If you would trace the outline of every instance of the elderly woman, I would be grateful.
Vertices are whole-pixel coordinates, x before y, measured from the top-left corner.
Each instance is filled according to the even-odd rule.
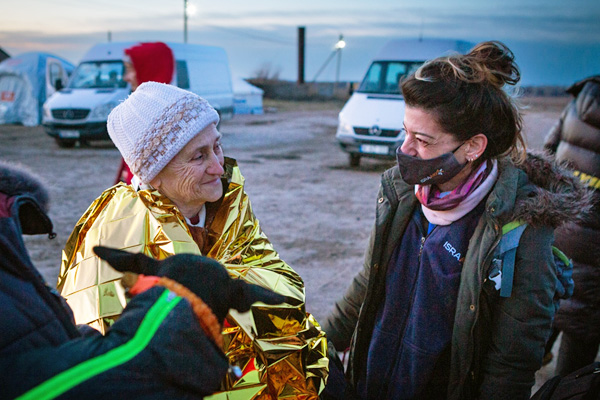
[[[426,63],[400,85],[406,104],[404,119],[406,140],[397,153],[397,165],[384,173],[377,201],[376,218],[364,266],[322,327],[337,349],[351,348],[347,373],[349,391],[362,399],[529,399],[536,369],[540,367],[560,291],[557,264],[552,255],[553,229],[567,221],[574,220],[589,207],[587,194],[572,175],[542,158],[524,154],[520,112],[504,88],[517,83],[520,77],[512,52],[500,42],[483,42],[466,54],[439,58]],[[503,232],[518,224],[519,234],[510,253],[504,252]],[[333,396],[342,390],[333,388]]]
[[[223,333],[226,353],[231,364],[241,369],[242,377],[231,376],[222,385],[223,392],[214,398],[228,398],[228,391],[237,391],[237,397],[246,399],[292,397],[317,398],[327,375],[326,342],[315,320],[305,312],[303,283],[300,277],[282,260],[260,228],[244,189],[244,180],[235,161],[224,157],[217,128],[218,114],[205,100],[192,93],[162,83],[148,82],[143,84],[109,115],[108,133],[135,175],[134,186],[119,184],[107,190],[91,205],[78,222],[65,247],[58,287],[74,311],[77,323],[90,325],[103,332],[117,319],[126,303],[124,290],[120,283],[121,275],[92,253],[94,245],[120,248],[130,252],[140,252],[159,260],[171,255],[183,253],[201,254],[215,259],[225,265],[231,276],[265,287],[288,297],[288,303],[281,306],[254,305],[249,313],[231,313],[226,319]]]
[[[172,83],[175,67],[175,60],[172,50],[165,43],[159,42],[148,42],[146,43],[140,43],[126,49],[124,63],[125,70],[123,80],[130,84],[132,91],[135,91],[140,84],[151,81],[153,82]],[[130,185],[133,174],[123,158],[121,162],[115,183],[123,182]]]
[[[49,199],[47,190],[39,179],[22,168],[0,161],[0,301],[0,399],[67,399],[108,398],[156,400],[198,399],[217,391],[229,370],[228,360],[216,344],[221,342],[220,329],[230,307],[246,312],[258,300],[272,304],[281,303],[285,299],[261,287],[230,278],[224,268],[213,260],[202,256],[180,255],[161,261],[119,250],[99,247],[94,251],[118,270],[129,272],[127,283],[134,284],[129,292],[133,297],[119,319],[110,329],[110,334],[104,336],[90,328],[79,331],[73,322],[72,314],[59,297],[45,282],[29,258],[22,235],[48,234],[50,239],[54,237],[52,222],[47,214]],[[235,293],[235,296],[223,296],[222,292]],[[189,353],[202,355],[189,358]],[[211,278],[202,281],[199,276]]]

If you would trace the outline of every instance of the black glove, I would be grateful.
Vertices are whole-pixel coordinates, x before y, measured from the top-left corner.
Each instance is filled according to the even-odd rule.
[[[252,284],[247,283],[240,279],[231,279],[227,271],[220,263],[211,258],[190,254],[183,254],[171,256],[162,261],[158,261],[140,253],[135,254],[120,250],[98,246],[93,249],[100,258],[107,261],[112,267],[121,272],[130,272],[152,276],[166,277],[176,281],[190,290],[199,297],[210,307],[221,324],[231,308],[244,312],[249,310],[251,305],[259,301],[268,304],[280,304],[286,301],[286,297],[275,293],[268,289]]]

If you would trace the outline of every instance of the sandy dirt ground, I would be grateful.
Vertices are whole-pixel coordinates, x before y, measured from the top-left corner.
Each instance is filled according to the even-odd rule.
[[[257,116],[236,116],[233,120],[224,122],[221,127],[226,155],[237,159],[246,180],[246,188],[263,229],[281,255],[305,280],[308,310],[320,319],[327,315],[333,304],[343,293],[353,277],[362,266],[362,258],[374,217],[375,201],[381,173],[393,164],[385,161],[362,159],[360,167],[349,167],[347,155],[340,150],[334,138],[341,103],[306,103],[266,102],[272,112]],[[94,143],[90,146],[62,150],[46,135],[41,127],[0,126],[0,160],[21,163],[42,177],[50,190],[52,202],[50,216],[54,222],[57,238],[53,240],[42,237],[27,237],[27,245],[34,262],[50,284],[55,284],[59,268],[62,248],[73,226],[90,203],[113,182],[119,162],[119,152],[109,143]],[[545,135],[558,118],[568,98],[525,99],[524,131],[531,148],[539,148]],[[538,372],[538,385],[552,375],[554,363]]]

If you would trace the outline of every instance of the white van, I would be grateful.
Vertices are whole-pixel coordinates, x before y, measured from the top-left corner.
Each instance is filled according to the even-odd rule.
[[[70,78],[67,87],[51,96],[44,104],[42,122],[48,135],[53,136],[60,147],[72,147],[78,141],[109,139],[106,124],[108,115],[112,109],[128,96],[131,91],[129,84],[123,81],[124,67],[124,50],[136,44],[136,42],[114,42],[95,45],[87,52]],[[223,48],[218,47],[176,43],[166,43],[173,51],[176,63],[172,84],[195,93],[206,99],[219,113],[222,119],[230,119],[233,114],[233,92],[230,71],[227,56]]]
[[[387,43],[372,61],[370,66],[358,89],[354,92],[339,114],[339,122],[336,137],[342,149],[349,154],[350,166],[359,166],[361,157],[394,158],[397,147],[401,146],[405,137],[403,125],[405,103],[400,92],[399,84],[402,78],[416,71],[426,61],[453,52],[465,53],[473,44],[464,41],[435,39],[407,39],[405,40],[393,40]]]

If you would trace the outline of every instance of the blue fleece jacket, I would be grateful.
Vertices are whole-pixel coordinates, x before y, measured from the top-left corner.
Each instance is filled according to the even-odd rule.
[[[378,311],[368,354],[366,380],[358,385],[362,398],[375,399],[408,399],[419,398],[427,394],[426,398],[445,398],[449,368],[449,345],[451,338],[462,266],[471,235],[483,212],[483,201],[476,208],[459,220],[447,226],[436,226],[428,224],[419,206],[415,211],[388,266],[385,290],[385,300]]]

